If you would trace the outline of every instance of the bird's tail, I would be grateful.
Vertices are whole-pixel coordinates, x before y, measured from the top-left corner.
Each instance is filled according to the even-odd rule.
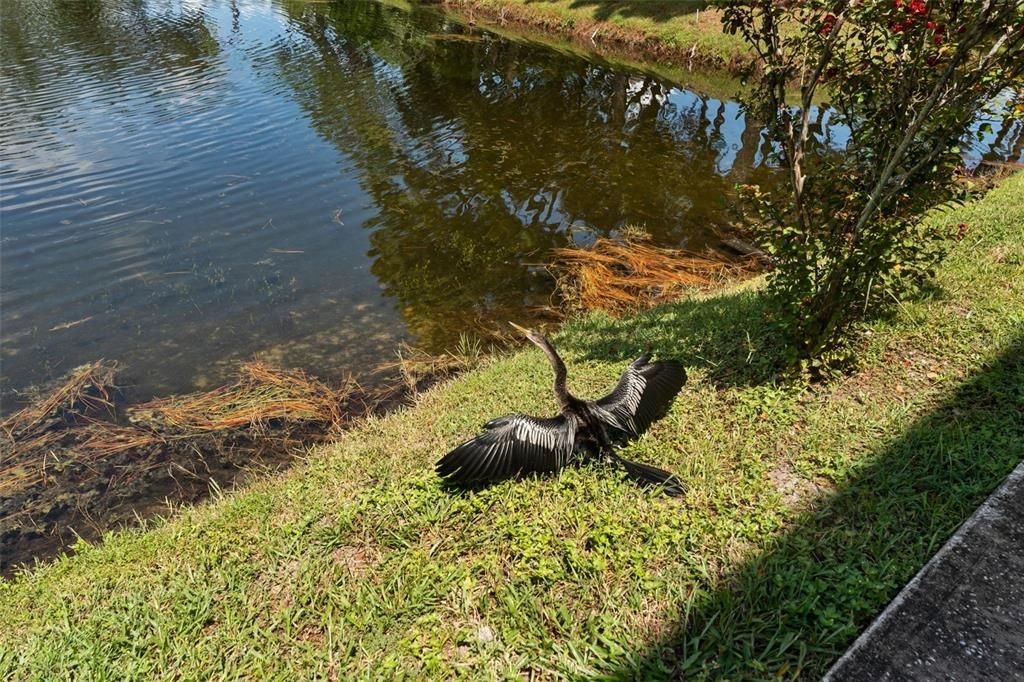
[[[666,494],[676,497],[683,496],[685,492],[682,482],[674,475],[664,470],[645,464],[628,460],[621,457],[616,457],[617,461],[631,478],[644,485],[653,486],[661,486]]]

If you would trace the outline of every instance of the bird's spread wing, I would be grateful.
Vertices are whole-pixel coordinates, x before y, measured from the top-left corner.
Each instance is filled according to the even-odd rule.
[[[681,364],[673,360],[661,360],[650,362],[650,356],[645,354],[629,365],[623,373],[613,391],[594,403],[606,413],[604,417],[614,427],[634,437],[639,436],[657,419],[664,413],[668,406],[687,380],[686,372]]]
[[[495,419],[484,425],[485,432],[460,445],[443,457],[436,465],[437,474],[454,483],[470,483],[502,479],[522,473],[542,472],[555,472],[564,467],[573,451],[576,427],[575,421],[562,416],[547,419],[515,414]]]

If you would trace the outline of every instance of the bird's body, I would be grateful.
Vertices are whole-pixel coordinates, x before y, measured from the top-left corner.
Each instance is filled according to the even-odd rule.
[[[437,463],[437,472],[449,482],[457,484],[471,484],[497,480],[526,473],[554,473],[569,465],[591,458],[604,458],[622,467],[630,477],[644,484],[664,486],[666,493],[679,496],[683,491],[677,479],[666,471],[622,458],[612,448],[616,441],[638,437],[662,414],[686,381],[686,372],[678,362],[671,360],[651,361],[649,354],[643,355],[628,366],[613,391],[601,399],[590,401],[575,397],[566,389],[566,367],[548,339],[539,333],[514,325],[548,356],[555,373],[554,390],[561,412],[554,417],[544,418],[515,414],[497,418],[484,425],[484,432],[454,449]]]

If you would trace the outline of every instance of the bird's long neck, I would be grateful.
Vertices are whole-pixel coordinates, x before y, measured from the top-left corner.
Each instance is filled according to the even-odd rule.
[[[567,370],[564,363],[550,342],[546,337],[541,337],[540,341],[537,345],[545,354],[548,358],[554,371],[554,391],[556,399],[563,410],[569,407],[571,403],[571,397],[567,389],[566,381],[567,377]]]

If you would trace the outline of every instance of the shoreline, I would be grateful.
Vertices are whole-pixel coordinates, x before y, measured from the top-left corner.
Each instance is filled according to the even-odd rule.
[[[741,41],[722,33],[717,10],[696,10],[689,21],[690,12],[679,12],[688,19],[670,17],[652,22],[633,17],[598,18],[598,7],[536,3],[520,0],[425,0],[424,5],[437,7],[471,25],[479,25],[490,30],[497,28],[534,31],[546,36],[561,39],[588,51],[680,69],[724,72],[733,77],[754,60]]]

